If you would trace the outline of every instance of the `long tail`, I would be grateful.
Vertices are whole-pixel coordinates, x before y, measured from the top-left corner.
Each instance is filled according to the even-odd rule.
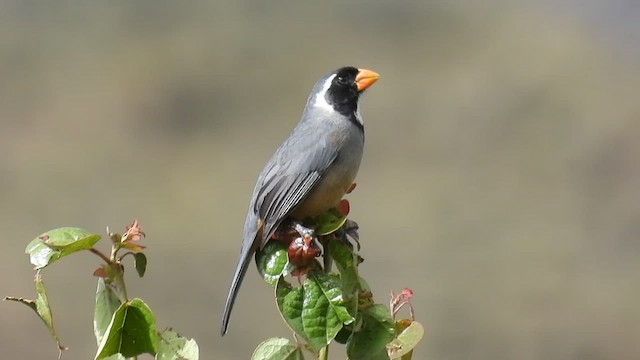
[[[232,280],[230,289],[227,298],[222,319],[221,336],[223,336],[227,333],[230,317],[238,291],[246,273],[251,259],[255,249],[253,246],[247,246],[242,248],[241,254]]]

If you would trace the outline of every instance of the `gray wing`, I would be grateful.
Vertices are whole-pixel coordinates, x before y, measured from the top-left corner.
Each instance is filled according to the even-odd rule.
[[[337,150],[335,146],[331,149],[326,143],[326,138],[322,138],[312,133],[308,135],[303,131],[299,131],[298,136],[293,134],[276,152],[263,170],[256,185],[244,227],[243,241],[240,256],[226,301],[222,320],[221,335],[227,332],[231,312],[241,283],[245,275],[253,253],[263,246],[280,224],[311,191],[337,157]]]
[[[245,275],[253,253],[263,246],[280,224],[308,195],[318,183],[324,174],[337,158],[339,145],[335,143],[329,143],[330,139],[335,139],[330,130],[320,128],[323,124],[301,121],[288,138],[278,149],[266,165],[259,177],[253,192],[252,199],[245,223],[240,257],[238,262],[227,298],[222,320],[221,335],[225,334],[227,330],[231,312],[241,283]]]
[[[312,190],[337,157],[338,152],[336,147],[327,143],[327,137],[318,138],[317,133],[300,134],[306,131],[300,128],[297,135],[293,134],[281,146],[267,164],[260,176],[254,190],[253,202],[249,211],[256,215],[263,223],[262,237],[259,241],[261,247],[267,241],[279,225]],[[251,224],[245,224],[245,236],[251,233]]]

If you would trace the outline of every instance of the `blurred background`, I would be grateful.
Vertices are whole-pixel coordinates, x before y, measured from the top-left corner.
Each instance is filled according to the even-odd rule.
[[[199,343],[202,359],[248,359],[259,342],[273,336],[292,337],[275,309],[271,288],[260,280],[252,264],[236,304],[229,335],[219,338],[220,315],[240,246],[241,231],[253,184],[264,163],[297,122],[310,88],[321,75],[345,64],[369,68],[383,75],[362,101],[368,139],[349,216],[360,223],[364,262],[360,268],[379,302],[386,302],[390,291],[413,288],[415,312],[428,334],[415,353],[415,359],[637,359],[640,352],[640,141],[640,42],[639,3],[635,1],[490,1],[480,2],[328,1],[309,3],[218,1],[161,2],[155,1],[0,1],[0,228],[2,232],[0,295],[33,297],[33,273],[23,247],[41,232],[60,226],[76,226],[102,233],[107,225],[120,231],[136,217],[145,229],[149,266],[144,280],[128,272],[129,295],[142,297],[155,312],[160,329],[170,326]],[[97,257],[84,252],[46,269],[44,276],[61,341],[71,349],[63,359],[87,359],[95,356],[92,317]],[[58,353],[44,326],[27,307],[5,302],[0,305],[0,345],[5,358],[54,359]],[[332,347],[333,359],[345,358],[338,346]]]

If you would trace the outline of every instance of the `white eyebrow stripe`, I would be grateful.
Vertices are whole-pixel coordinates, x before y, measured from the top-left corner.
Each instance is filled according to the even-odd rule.
[[[313,103],[315,107],[321,108],[327,111],[335,111],[332,105],[328,103],[325,97],[326,94],[331,85],[333,79],[335,78],[336,74],[333,74],[326,80],[320,92],[316,96]]]

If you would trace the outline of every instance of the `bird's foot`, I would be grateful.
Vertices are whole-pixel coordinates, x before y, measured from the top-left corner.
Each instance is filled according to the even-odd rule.
[[[298,233],[304,241],[304,243],[308,245],[312,243],[313,242],[315,246],[317,246],[319,250],[317,237],[315,235],[315,230],[311,228],[308,228],[304,226],[300,223],[298,222],[294,222],[293,225],[294,228]]]
[[[297,268],[302,269],[307,268],[313,264],[314,259],[322,254],[322,250],[318,244],[317,238],[313,229],[304,226],[298,222],[293,222],[292,226],[299,235],[288,245],[288,252],[289,262]]]

